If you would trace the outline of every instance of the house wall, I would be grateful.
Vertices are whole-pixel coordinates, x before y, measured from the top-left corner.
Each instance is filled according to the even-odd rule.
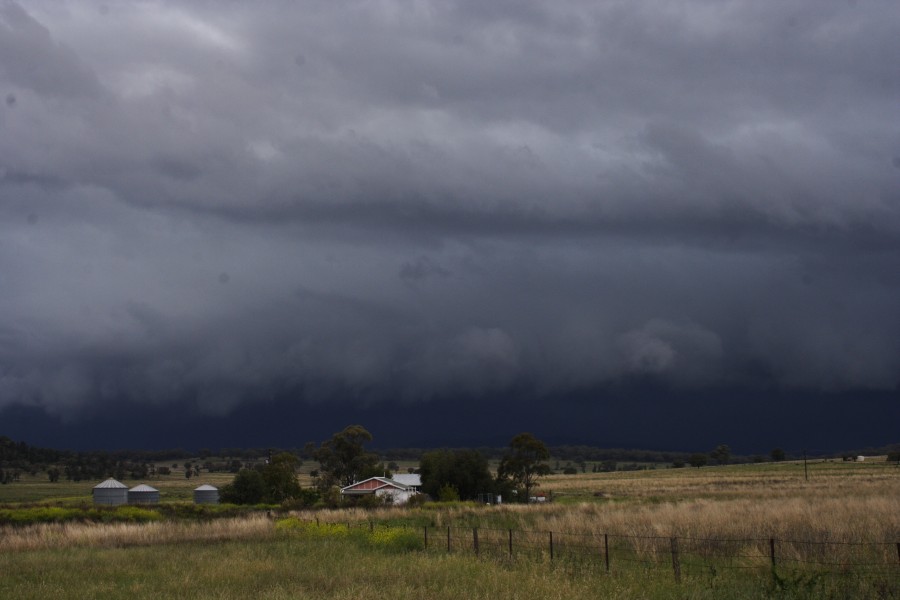
[[[391,497],[391,503],[395,505],[401,505],[407,503],[411,497],[416,493],[410,490],[409,491],[392,488],[385,488],[376,491],[375,494],[380,497]]]

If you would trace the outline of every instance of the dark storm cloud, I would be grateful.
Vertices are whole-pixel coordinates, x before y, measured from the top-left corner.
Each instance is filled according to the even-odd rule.
[[[248,402],[297,397],[315,405],[349,398],[365,404],[501,396],[562,397],[602,386],[649,380],[669,389],[896,390],[900,381],[900,130],[896,116],[899,6],[894,2],[747,2],[376,3],[148,3],[115,5],[0,2],[0,256],[0,408],[23,403],[72,417],[105,405],[186,405],[208,414],[225,415]]]

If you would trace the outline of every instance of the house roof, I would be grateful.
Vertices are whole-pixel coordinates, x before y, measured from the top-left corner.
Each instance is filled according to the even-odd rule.
[[[194,489],[194,491],[218,491],[218,488],[215,487],[207,484],[204,484]]]
[[[421,480],[421,474],[397,474],[391,477],[392,480],[405,485],[410,486],[418,487],[422,485]]]
[[[393,488],[408,491],[413,487],[388,478],[382,477],[373,477],[345,487],[341,489],[341,494],[369,493],[373,493],[374,491],[386,488]]]

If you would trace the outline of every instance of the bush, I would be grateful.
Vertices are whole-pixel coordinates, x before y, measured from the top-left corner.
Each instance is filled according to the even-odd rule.
[[[411,496],[406,505],[407,507],[411,508],[420,507],[430,501],[430,498],[427,494],[421,493]]]
[[[0,524],[8,524],[25,525],[35,523],[62,522],[83,518],[84,514],[82,510],[73,508],[47,507],[30,507],[32,508],[10,509],[4,509],[0,510]]]
[[[369,539],[370,543],[377,548],[388,551],[399,552],[406,552],[423,549],[424,545],[424,541],[421,533],[415,530],[406,528],[377,528],[370,534]]]
[[[290,498],[281,503],[281,507],[286,510],[299,510],[314,507],[320,500],[320,495],[317,489],[311,488],[302,488],[296,497]]]
[[[137,523],[142,523],[156,521],[162,519],[162,515],[153,510],[132,506],[120,506],[115,509],[113,520]]]
[[[354,527],[343,524],[303,521],[294,517],[289,517],[276,521],[275,527],[276,531],[288,534],[301,536],[305,538],[325,541],[330,540],[353,540],[362,545],[372,547],[391,552],[405,552],[422,549],[424,545],[424,540],[416,530],[405,527],[379,527],[372,530],[364,526]]]
[[[456,502],[460,500],[459,494],[456,488],[450,484],[446,484],[440,488],[438,496],[441,502]]]

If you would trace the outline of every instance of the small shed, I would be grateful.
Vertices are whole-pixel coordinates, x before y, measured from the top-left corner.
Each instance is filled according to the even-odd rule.
[[[95,504],[108,505],[120,505],[128,503],[128,487],[115,479],[110,478],[93,487],[93,499]]]
[[[204,484],[194,489],[194,504],[219,504],[219,490],[213,486]]]
[[[142,484],[128,490],[128,504],[159,504],[160,495],[159,491],[151,486],[144,484]]]

